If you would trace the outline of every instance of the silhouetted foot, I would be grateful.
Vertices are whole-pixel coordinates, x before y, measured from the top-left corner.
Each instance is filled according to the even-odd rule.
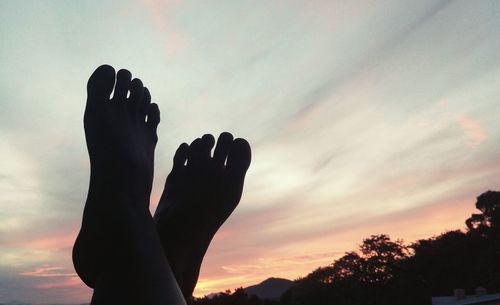
[[[237,139],[233,141],[233,136],[228,133],[222,133],[219,138],[212,158],[211,151],[215,141],[213,135],[206,135],[193,141],[190,146],[184,143],[178,149],[175,155],[173,168],[167,179],[164,191],[154,217],[166,255],[179,285],[187,300],[191,296],[198,278],[202,260],[213,236],[237,206],[241,198],[245,175],[251,161],[251,150],[247,141],[243,139]]]
[[[103,268],[107,268],[109,260],[116,260],[116,256],[124,256],[122,244],[127,237],[123,237],[129,211],[124,212],[123,202],[132,203],[139,209],[148,209],[153,176],[154,151],[157,140],[156,129],[160,119],[157,104],[151,104],[151,98],[148,90],[139,79],[131,79],[131,73],[126,70],[117,71],[115,84],[115,71],[111,66],[103,65],[96,69],[87,83],[87,102],[84,117],[84,127],[91,168],[90,186],[83,216],[82,226],[73,249],[73,262],[78,275],[88,285],[92,287]],[[114,88],[113,99],[109,97]]]

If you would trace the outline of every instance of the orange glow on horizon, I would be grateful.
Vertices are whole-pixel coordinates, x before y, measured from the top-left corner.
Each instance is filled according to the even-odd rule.
[[[270,250],[262,257],[254,257],[250,254],[239,261],[226,265],[221,265],[218,272],[207,274],[202,268],[202,273],[194,294],[199,297],[209,294],[257,284],[270,277],[280,277],[293,280],[305,276],[320,266],[328,265],[348,251],[356,250],[357,246],[365,238],[375,234],[388,234],[393,240],[402,238],[407,245],[419,239],[430,238],[450,230],[465,229],[464,221],[475,209],[471,199],[463,200],[454,200],[441,204],[429,206],[409,214],[397,216],[392,215],[378,219],[338,234],[327,235],[292,244],[275,251]],[[209,257],[217,254],[209,253]],[[285,258],[283,254],[289,254]]]

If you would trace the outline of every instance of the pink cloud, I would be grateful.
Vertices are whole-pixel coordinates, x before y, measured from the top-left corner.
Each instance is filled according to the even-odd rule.
[[[35,270],[34,271],[24,272],[20,273],[20,275],[37,277],[77,277],[76,273],[71,272],[71,273],[66,272],[62,272],[67,268],[61,267],[51,267],[47,265],[44,265],[46,266],[35,268]]]
[[[35,285],[35,288],[42,289],[64,288],[70,288],[68,287],[75,288],[83,288],[81,293],[86,292],[87,288],[83,287],[83,284],[77,275],[72,277],[68,277],[63,279],[58,279],[51,281],[42,283]]]
[[[217,273],[208,275],[204,271],[199,281],[194,294],[199,297],[211,293],[223,291],[227,289],[234,289],[238,287],[244,287],[259,283],[269,277],[280,277],[294,279],[301,275],[305,275],[319,266],[323,266],[332,262],[334,258],[342,252],[314,252],[309,255],[301,255],[286,257],[269,254],[264,257],[255,257],[243,259],[248,263],[240,262],[234,262],[234,264],[224,265],[219,269]],[[309,248],[308,253],[311,252]]]
[[[186,42],[185,35],[171,22],[172,18],[172,13],[180,2],[179,0],[142,0],[142,2],[148,10],[150,14],[152,23],[159,32],[165,35],[165,46],[167,55],[172,56],[178,54],[184,49]]]
[[[472,118],[467,115],[463,114],[459,119],[459,124],[461,125],[462,129],[465,134],[467,138],[466,145],[470,147],[476,147],[482,143],[486,138],[486,133],[482,125],[476,120]]]
[[[55,232],[47,236],[33,239],[18,243],[18,246],[22,248],[33,249],[46,249],[44,250],[53,249],[51,250],[60,249],[70,248],[73,244],[77,234],[76,232],[65,232],[63,233]]]
[[[19,249],[40,250],[61,251],[65,251],[71,248],[77,236],[80,224],[80,220],[74,220],[63,225],[56,230],[52,230],[48,232],[43,231],[32,233],[28,236],[19,236],[9,242],[9,246],[18,248]]]
[[[293,279],[307,274],[318,267],[328,265],[345,251],[354,250],[362,239],[372,234],[386,233],[395,239],[402,238],[408,243],[453,229],[463,229],[465,219],[475,212],[474,199],[480,191],[473,189],[430,200],[417,207],[357,220],[353,217],[353,223],[343,228],[336,228],[328,226],[307,232],[301,237],[296,237],[297,233],[292,228],[286,238],[288,245],[279,236],[272,240],[274,247],[268,248],[244,238],[246,243],[252,244],[239,253],[228,254],[227,249],[237,244],[231,244],[231,239],[246,236],[237,225],[231,226],[233,237],[221,243],[214,243],[206,258],[202,272],[202,277],[194,295],[201,296],[214,292],[255,284],[271,276]],[[257,221],[257,225],[262,226],[263,221]]]
[[[222,266],[222,269],[228,273],[233,274],[247,274],[250,272],[258,272],[262,270],[267,271],[265,270],[288,268],[295,265],[301,265],[313,263],[317,262],[318,266],[325,262],[325,258],[328,261],[333,261],[333,257],[337,256],[343,252],[332,252],[327,252],[317,253],[309,255],[304,255],[288,257],[270,258],[260,258],[257,260],[257,264],[252,264],[230,265]]]

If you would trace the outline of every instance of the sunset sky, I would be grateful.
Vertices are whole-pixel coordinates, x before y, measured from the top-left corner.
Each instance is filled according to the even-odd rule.
[[[489,189],[500,190],[500,1],[409,1],[245,0],[170,1],[150,0],[123,1],[0,1],[0,207],[0,302],[53,303],[88,303],[91,293],[75,274],[71,260],[71,248],[79,227],[89,179],[89,168],[82,123],[87,78],[98,65],[105,63],[128,69],[145,83],[162,112],[151,210],[155,208],[176,147],[206,133],[230,132],[249,141],[254,152],[241,204],[215,237],[206,255],[196,295],[254,284],[272,276],[295,279],[355,248],[364,237],[382,232],[409,242],[448,230],[464,228],[464,221],[474,210],[475,197]]]

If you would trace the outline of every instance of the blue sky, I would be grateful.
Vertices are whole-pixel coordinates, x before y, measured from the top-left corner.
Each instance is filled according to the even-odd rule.
[[[464,228],[463,222],[474,209],[475,196],[489,189],[497,189],[500,182],[500,132],[498,126],[500,91],[500,2],[490,1],[162,1],[0,1],[0,138],[3,144],[0,153],[0,302],[75,303],[88,301],[90,293],[74,274],[69,253],[79,225],[88,183],[88,165],[82,123],[86,80],[95,67],[103,63],[130,70],[148,86],[162,113],[156,157],[156,175],[152,201],[154,210],[176,146],[207,133],[227,131],[249,140],[253,149],[253,160],[241,204],[216,237],[206,257],[197,291],[198,295],[255,283],[273,275],[296,279],[350,249],[369,234],[385,233],[411,241],[452,229]]]

